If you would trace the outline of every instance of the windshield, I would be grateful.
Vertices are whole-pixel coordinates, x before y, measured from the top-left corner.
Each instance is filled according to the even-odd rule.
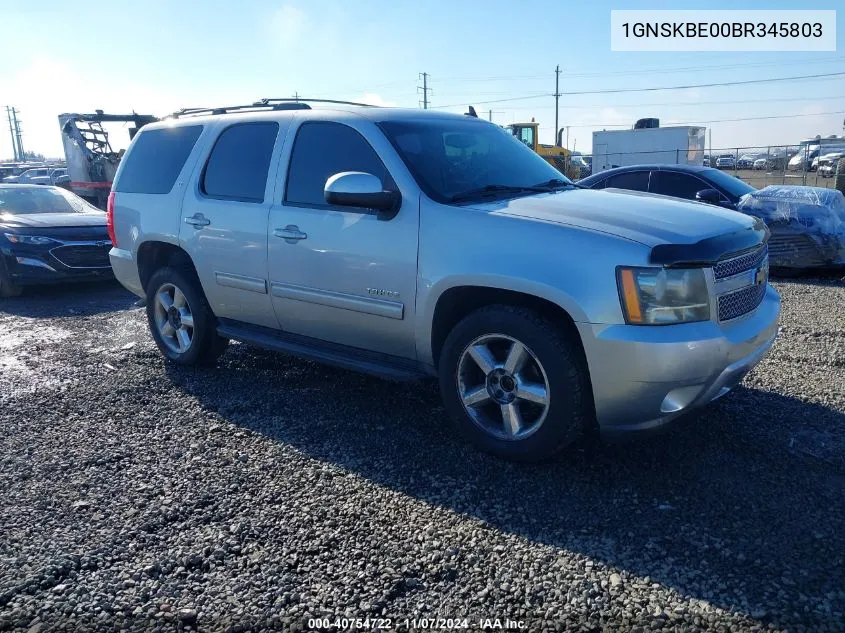
[[[47,213],[74,213],[91,212],[93,208],[76,195],[61,188],[41,186],[32,186],[30,187],[0,187],[0,214],[21,215]]]
[[[706,177],[715,184],[731,195],[737,198],[756,190],[756,189],[743,181],[718,170],[713,169],[706,172]]]
[[[507,131],[495,125],[473,118],[464,121],[451,119],[412,121],[386,121],[379,124],[400,155],[419,185],[428,196],[439,202],[450,202],[455,195],[496,187],[497,191],[486,190],[483,195],[507,196],[531,194],[530,190],[517,191],[558,180],[562,186],[571,184],[564,175]]]

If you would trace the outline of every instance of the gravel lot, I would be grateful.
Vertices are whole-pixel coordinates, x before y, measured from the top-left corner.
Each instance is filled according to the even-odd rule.
[[[785,298],[781,337],[767,360],[733,393],[664,435],[610,447],[582,444],[543,466],[512,465],[478,453],[455,438],[432,385],[395,384],[233,344],[215,369],[183,370],[165,364],[147,334],[142,310],[116,285],[34,291],[19,300],[0,302],[0,630],[309,630],[307,617],[391,617],[390,630],[407,630],[406,617],[464,617],[475,631],[480,618],[522,620],[525,630],[610,631],[845,631],[845,282],[803,279],[776,284]]]

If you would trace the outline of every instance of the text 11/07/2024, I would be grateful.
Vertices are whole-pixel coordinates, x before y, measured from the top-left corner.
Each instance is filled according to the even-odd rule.
[[[325,617],[321,618],[309,618],[306,623],[308,630],[313,631],[359,630],[386,631],[402,630],[415,631],[521,631],[528,630],[528,623],[523,620],[517,620],[506,618],[446,618],[442,617],[420,618],[384,618],[370,617],[360,618],[338,617]]]

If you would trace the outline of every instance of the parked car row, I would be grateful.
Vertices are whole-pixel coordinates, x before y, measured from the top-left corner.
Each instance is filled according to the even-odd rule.
[[[3,178],[2,182],[6,184],[28,184],[51,185],[59,184],[65,179],[70,180],[66,168],[60,168],[40,167],[26,170],[16,175],[10,175]]]

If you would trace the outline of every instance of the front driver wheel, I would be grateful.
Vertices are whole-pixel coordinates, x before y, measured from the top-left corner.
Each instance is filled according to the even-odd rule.
[[[440,384],[445,406],[461,433],[481,449],[505,458],[522,461],[537,461],[551,456],[573,441],[584,431],[589,429],[593,418],[586,365],[579,345],[563,330],[532,310],[520,307],[494,305],[477,310],[461,321],[446,338],[440,360]]]

